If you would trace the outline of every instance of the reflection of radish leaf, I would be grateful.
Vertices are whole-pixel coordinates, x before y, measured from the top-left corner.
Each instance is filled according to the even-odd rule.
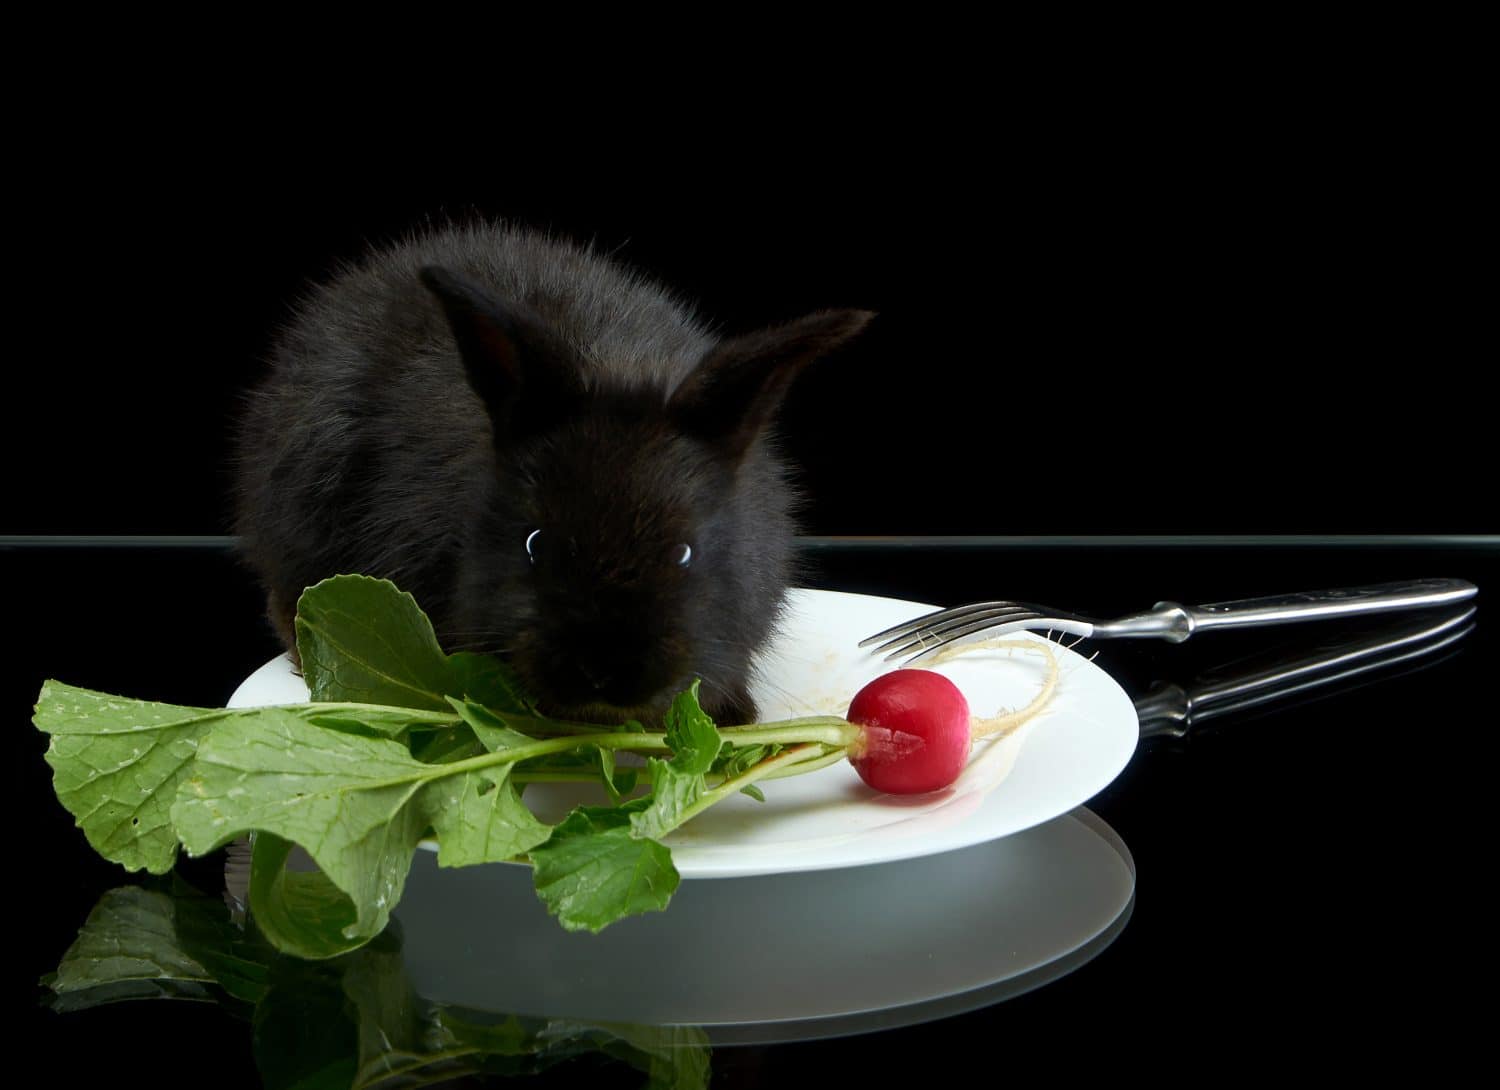
[[[42,980],[55,994],[50,1006],[61,1011],[127,999],[155,997],[209,999],[207,986],[217,983],[212,973],[185,950],[177,934],[175,900],[165,892],[127,885],[107,892],[94,907],[73,945],[66,952],[56,972]]]
[[[583,1056],[630,1064],[662,1090],[705,1090],[709,1083],[710,1048],[705,1033],[694,1027],[660,1027],[517,1016],[477,1016],[433,1002],[418,994],[405,965],[398,933],[393,931],[347,956],[313,962],[281,957],[258,933],[236,927],[222,898],[207,896],[177,880],[113,889],[103,895],[59,965],[41,981],[51,992],[45,1004],[55,1011],[77,1011],[124,1000],[152,998],[213,1002],[254,1023],[255,1062],[262,1084],[281,1087],[368,1087],[501,1080],[523,1073],[535,1073]],[[592,1061],[588,1069],[611,1082]]]

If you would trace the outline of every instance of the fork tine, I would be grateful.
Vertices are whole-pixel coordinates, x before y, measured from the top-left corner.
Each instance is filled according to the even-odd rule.
[[[858,646],[864,647],[874,643],[926,625],[931,622],[961,617],[984,609],[1012,607],[1017,603],[1005,601],[989,601],[962,606],[936,610],[883,630],[859,642]]]
[[[995,603],[992,608],[970,607],[959,610],[945,611],[938,623],[913,627],[872,649],[871,654],[877,654],[915,636],[919,639],[939,635],[958,626],[977,621],[997,623],[1002,619],[1013,616],[1017,617],[1034,611],[1017,603]]]
[[[917,634],[917,638],[885,656],[886,662],[912,653],[913,649],[918,649],[918,657],[923,657],[927,652],[934,651],[972,633],[991,629],[997,634],[1029,627],[1042,618],[1035,611],[1023,610],[1018,612],[1011,611],[962,621],[939,632]],[[938,636],[935,642],[922,637],[932,635]]]

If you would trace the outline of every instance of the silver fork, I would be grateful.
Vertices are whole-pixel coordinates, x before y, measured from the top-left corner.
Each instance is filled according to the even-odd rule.
[[[1477,586],[1458,579],[1426,579],[1342,589],[1315,591],[1186,607],[1170,601],[1158,602],[1152,609],[1113,620],[1101,620],[1016,600],[984,602],[930,612],[860,640],[861,648],[884,640],[870,652],[874,655],[893,647],[885,662],[911,656],[907,664],[918,663],[959,638],[983,631],[993,636],[1020,630],[1048,630],[1076,635],[1082,638],[1160,638],[1179,644],[1199,630],[1234,627],[1251,627],[1443,605],[1465,600],[1477,594]]]

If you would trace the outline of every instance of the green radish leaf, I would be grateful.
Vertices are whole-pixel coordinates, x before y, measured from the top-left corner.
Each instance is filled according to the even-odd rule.
[[[541,713],[524,693],[509,666],[495,657],[468,652],[461,652],[448,656],[450,682],[447,691],[449,695],[466,698],[496,714],[526,717],[540,717]]]
[[[287,709],[306,721],[322,728],[373,737],[398,738],[410,731],[429,733],[453,729],[449,726],[428,722],[413,722],[410,709],[372,705],[358,710],[328,707],[321,704],[308,704]]]
[[[160,875],[170,870],[177,855],[178,841],[169,817],[179,784],[186,778],[200,740],[215,725],[236,714],[222,709],[203,709],[134,700],[47,681],[40,692],[33,722],[51,737],[45,758],[54,771],[54,788],[64,807],[73,815],[96,852],[132,871],[143,869]]]
[[[449,763],[489,752],[467,725],[461,723],[450,728],[425,733],[411,741],[411,755],[424,763],[432,764]]]
[[[680,772],[669,762],[652,757],[649,761],[649,771],[652,778],[652,792],[647,798],[650,804],[648,808],[631,816],[631,832],[637,837],[655,839],[664,836],[682,822],[685,811],[705,792],[704,775]]]
[[[648,764],[653,786],[649,806],[631,817],[631,833],[638,837],[655,839],[661,837],[681,823],[688,808],[700,798],[705,789],[705,776],[719,755],[723,741],[712,720],[701,708],[697,700],[698,682],[696,678],[691,687],[676,697],[666,717],[666,738],[674,756],[666,762],[653,757]]]
[[[397,742],[323,730],[279,708],[261,708],[225,722],[201,743],[192,774],[181,784],[171,817],[186,848],[200,855],[248,831],[258,832],[251,893],[261,892],[260,919],[273,943],[306,957],[332,957],[380,933],[401,893],[416,845],[430,826],[438,833],[441,865],[454,866],[509,859],[546,840],[552,830],[529,814],[508,778],[509,764],[457,772],[415,759]],[[285,872],[286,850],[278,846],[280,870],[268,873],[266,833],[303,847],[320,869],[316,875]]]
[[[343,937],[368,939],[381,931],[402,890],[413,850],[432,820],[423,799],[424,788],[443,768],[417,761],[399,743],[320,729],[278,708],[262,708],[223,722],[201,742],[191,775],[181,782],[170,816],[183,844],[193,855],[203,854],[248,831],[268,832],[304,847],[330,882],[353,902],[354,919],[343,928]]]
[[[440,839],[440,865],[465,865],[531,856],[539,895],[566,928],[596,930],[623,916],[664,908],[680,881],[667,850],[655,839],[678,825],[703,794],[708,770],[752,759],[727,746],[697,700],[698,684],[677,697],[666,719],[671,759],[651,761],[652,794],[608,809],[580,808],[554,829],[537,820],[522,802],[508,763],[465,768],[466,759],[514,760],[508,752],[535,742],[514,724],[547,726],[504,663],[480,654],[445,655],[416,601],[386,580],[340,575],[305,590],[295,626],[312,704],[229,710],[187,708],[128,700],[48,682],[38,701],[36,725],[53,736],[48,753],[59,794],[100,853],[133,869],[169,870],[179,844],[198,856],[248,833],[256,836],[250,898],[259,925],[276,948],[322,960],[353,949],[381,933],[403,889],[417,843],[432,830]],[[617,804],[635,787],[637,770],[617,768],[613,753],[590,746],[583,735],[570,753],[538,754],[540,775],[575,767],[598,775]],[[306,850],[317,870],[288,869],[293,845]]]
[[[603,784],[612,804],[617,806],[621,801],[622,794],[618,788],[615,778],[615,760],[613,750],[601,747],[595,749],[595,754]]]
[[[714,765],[713,771],[728,780],[741,776],[762,761],[778,754],[784,748],[778,744],[757,744],[737,747],[727,744]],[[758,785],[750,784],[740,789],[742,793],[760,802],[765,802],[765,796]]]
[[[614,750],[597,746],[593,752],[602,782],[612,804],[617,805],[635,789],[639,771],[634,768],[617,769]],[[639,724],[632,722],[622,727],[624,731],[640,730]]]
[[[450,696],[447,701],[473,731],[488,752],[493,752],[529,744],[537,740],[510,728],[504,720],[485,707],[467,699],[460,700]]]
[[[736,778],[763,760],[777,755],[783,747],[778,744],[753,744],[746,746],[738,746],[726,745],[725,750],[715,762],[712,771],[723,776],[726,780]]]
[[[399,707],[449,711],[449,697],[465,698],[499,716],[541,717],[533,702],[526,697],[509,666],[493,656],[466,652],[444,655],[429,620],[410,594],[399,591],[391,581],[341,574],[306,589],[299,600],[296,624],[304,675],[313,702],[348,702],[392,706],[370,710],[370,730],[393,736],[403,729],[433,725],[400,723]],[[335,714],[334,724],[347,715],[364,723],[366,711]]]
[[[298,601],[295,627],[303,674],[314,702],[355,702],[446,711],[451,678],[450,666],[436,639],[432,626],[411,595],[400,591],[390,581],[357,575],[338,575],[305,589]]]
[[[676,696],[666,716],[666,740],[674,755],[671,763],[678,771],[704,774],[711,768],[723,745],[723,740],[712,720],[702,709],[698,700],[699,680],[695,678],[690,687]]]
[[[356,926],[357,916],[352,900],[320,871],[289,871],[286,866],[294,845],[272,834],[259,832],[254,838],[249,899],[251,918],[258,930],[279,950],[305,959],[318,960],[339,956],[363,945],[370,936],[349,936],[348,931]]]
[[[427,800],[439,845],[438,862],[440,866],[451,867],[510,860],[546,841],[551,834],[552,827],[536,819],[522,801],[508,775],[512,765],[501,765],[445,779],[429,786]]]
[[[681,881],[665,845],[633,835],[631,824],[637,803],[615,808],[577,808],[553,830],[550,840],[531,850],[535,887],[541,900],[565,929],[597,932],[609,924],[627,916],[664,909]]]

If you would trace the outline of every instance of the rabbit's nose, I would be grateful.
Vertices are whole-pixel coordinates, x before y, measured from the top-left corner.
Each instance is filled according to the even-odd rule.
[[[578,663],[578,670],[589,687],[596,692],[603,690],[613,678],[612,673],[605,668],[584,663]]]

